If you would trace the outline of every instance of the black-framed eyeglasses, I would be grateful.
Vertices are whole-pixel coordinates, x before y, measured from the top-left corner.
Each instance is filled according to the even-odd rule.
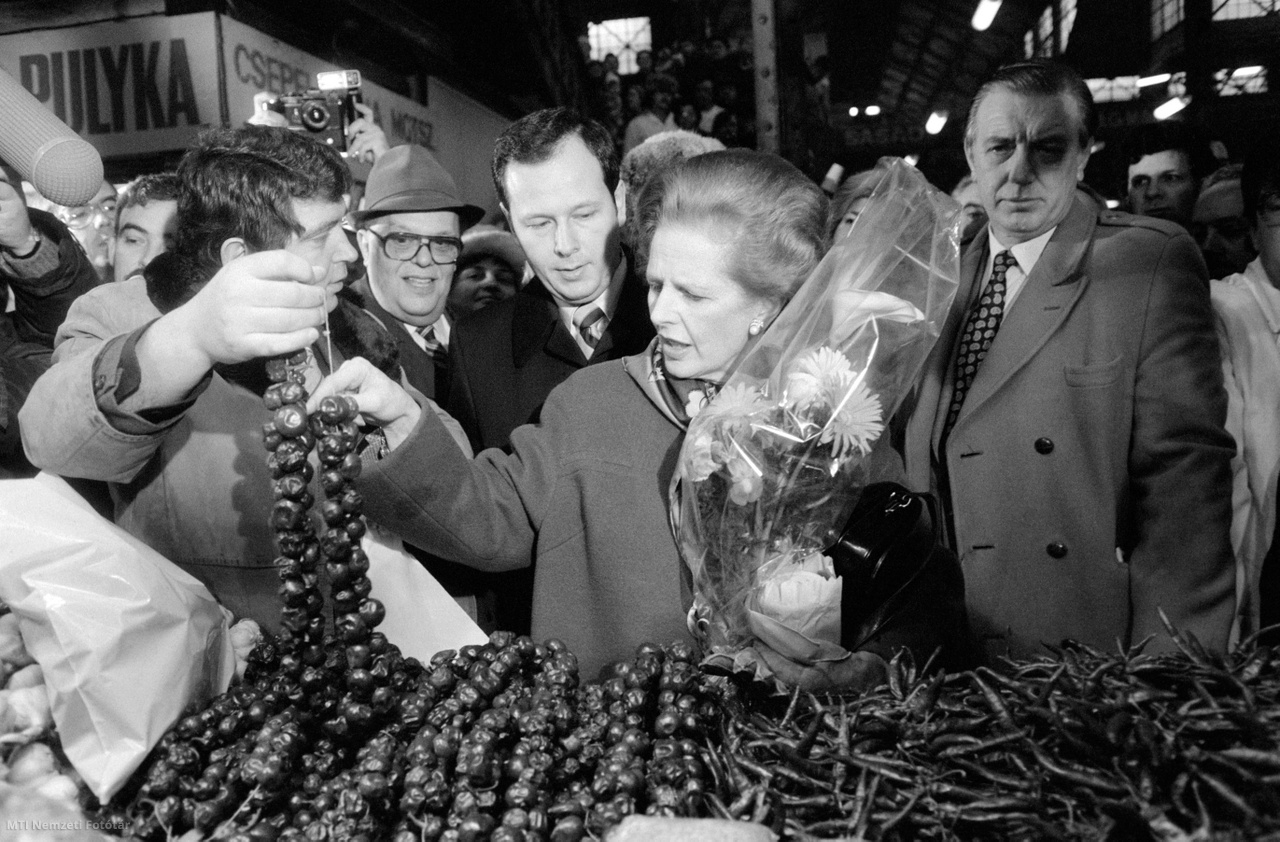
[[[455,264],[462,250],[462,240],[453,237],[421,236],[403,232],[391,232],[384,236],[369,228],[371,234],[379,240],[384,254],[391,259],[401,261],[408,261],[416,259],[422,248],[427,247],[433,261],[438,264]]]

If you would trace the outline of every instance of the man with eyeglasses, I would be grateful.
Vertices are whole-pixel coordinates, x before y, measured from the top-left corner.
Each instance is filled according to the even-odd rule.
[[[351,216],[357,227],[357,241],[366,269],[366,275],[352,286],[362,306],[383,323],[399,348],[400,361],[409,383],[430,398],[443,400],[449,391],[449,369],[447,359],[451,325],[445,311],[462,245],[461,232],[481,220],[484,210],[460,201],[454,179],[423,146],[407,145],[394,147],[378,158],[368,177],[364,208]]]
[[[64,206],[50,203],[49,210],[68,227],[74,237],[83,247],[102,283],[110,282],[113,278],[111,263],[111,247],[114,231],[118,195],[115,187],[109,182],[104,180],[99,190],[85,206]]]
[[[1228,403],[1227,427],[1239,445],[1233,463],[1233,511],[1231,534],[1237,565],[1238,620],[1241,637],[1280,621],[1280,544],[1277,540],[1277,482],[1280,475],[1280,153],[1272,143],[1260,143],[1246,158],[1240,180],[1244,215],[1258,256],[1241,272],[1211,283],[1211,296],[1217,318]]]

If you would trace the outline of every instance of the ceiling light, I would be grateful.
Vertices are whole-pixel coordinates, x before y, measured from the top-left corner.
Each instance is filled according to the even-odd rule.
[[[854,118],[852,117],[857,117],[859,113],[859,109],[855,106],[849,108],[848,113],[849,117]]]
[[[1172,74],[1168,73],[1161,73],[1150,76],[1140,77],[1137,82],[1137,86],[1140,88],[1158,84],[1166,83],[1172,78]]]
[[[1106,199],[1105,204],[1108,209],[1113,209],[1118,208],[1120,204],[1119,200],[1113,199]]]
[[[1172,116],[1185,108],[1187,104],[1187,99],[1180,97],[1174,97],[1154,109],[1153,115],[1158,120],[1163,120]]]
[[[926,123],[925,128],[926,132],[931,135],[936,135],[940,133],[946,124],[948,117],[948,113],[945,109],[932,112]]]
[[[971,25],[974,30],[979,31],[985,31],[992,23],[1002,4],[1002,0],[980,0],[971,20]]]
[[[905,156],[904,161],[910,166],[915,167],[919,160],[919,155],[914,153]]]
[[[878,116],[881,112],[880,106],[876,105],[870,105],[865,108],[865,114],[868,116]]]
[[[1253,76],[1257,75],[1265,69],[1261,66],[1248,66],[1235,69],[1230,76],[1233,78],[1239,78]]]

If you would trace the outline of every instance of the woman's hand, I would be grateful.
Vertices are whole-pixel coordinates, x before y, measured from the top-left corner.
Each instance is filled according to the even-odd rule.
[[[888,677],[888,664],[881,656],[868,652],[853,652],[847,657],[837,661],[822,661],[809,665],[791,660],[758,641],[753,648],[780,681],[808,692],[864,692],[886,682]]]
[[[404,441],[417,424],[421,414],[421,408],[403,388],[364,358],[357,357],[343,363],[339,368],[319,384],[307,404],[308,412],[314,412],[321,399],[329,395],[348,394],[355,398],[361,417],[383,428],[389,446],[392,450]]]

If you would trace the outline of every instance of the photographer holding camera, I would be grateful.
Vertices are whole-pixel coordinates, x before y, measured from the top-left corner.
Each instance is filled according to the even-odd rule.
[[[256,95],[254,113],[246,122],[250,125],[281,127],[309,134],[317,140],[336,149],[349,160],[372,165],[389,147],[385,133],[375,122],[373,110],[363,103],[361,95],[361,78],[358,70],[325,71],[317,75],[317,89],[288,93],[277,97],[265,92]]]

